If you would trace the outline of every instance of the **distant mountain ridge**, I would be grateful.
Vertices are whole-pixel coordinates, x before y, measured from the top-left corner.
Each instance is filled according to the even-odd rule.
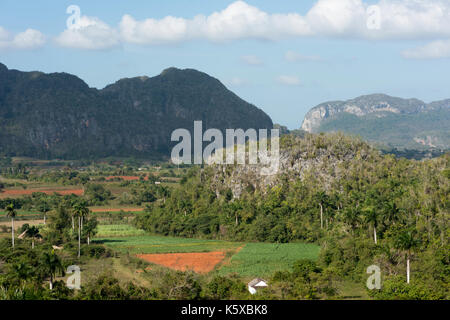
[[[203,129],[214,128],[270,129],[273,125],[271,118],[257,107],[246,102],[230,91],[218,80],[198,70],[170,68],[155,77],[139,77],[122,79],[100,90],[88,86],[84,81],[73,75],[62,73],[23,72],[9,69],[0,62],[0,155],[17,156],[28,156],[40,158],[66,158],[70,159],[93,158],[112,156],[170,156],[171,145],[170,136],[173,130],[180,128],[192,129],[194,120],[203,120]]]
[[[323,103],[313,108],[306,114],[301,127],[304,131],[315,133],[319,132],[340,131],[347,133],[360,135],[367,140],[389,148],[408,149],[439,149],[446,150],[450,148],[450,99],[426,103],[417,99],[404,99],[381,94],[372,94],[345,101],[332,101]]]

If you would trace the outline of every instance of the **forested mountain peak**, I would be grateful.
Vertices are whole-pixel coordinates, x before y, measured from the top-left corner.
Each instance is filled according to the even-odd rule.
[[[383,94],[371,94],[344,101],[333,101],[320,104],[310,110],[306,115],[301,126],[303,130],[310,132],[317,132],[340,131],[352,134],[356,134],[387,149],[445,150],[450,148],[450,99],[438,101],[428,104],[416,98],[404,99]]]
[[[0,75],[0,154],[11,156],[28,156],[40,158],[94,158],[110,156],[129,156],[152,157],[168,156],[172,143],[170,137],[172,131],[178,128],[192,130],[194,120],[203,120],[205,128],[217,128],[222,130],[226,128],[272,128],[272,121],[263,111],[241,99],[222,85],[220,81],[204,73],[191,69],[182,70],[173,68],[167,69],[161,74],[154,77],[139,77],[122,79],[100,90],[91,88],[81,79],[71,74],[61,73],[23,72],[0,67],[3,71]]]

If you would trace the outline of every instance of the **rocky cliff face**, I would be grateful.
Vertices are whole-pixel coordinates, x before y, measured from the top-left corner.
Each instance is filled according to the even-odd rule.
[[[347,113],[360,117],[372,114],[376,114],[380,117],[389,113],[398,114],[415,114],[427,110],[427,104],[417,99],[403,99],[381,94],[372,94],[345,101],[335,101],[323,103],[311,109],[306,115],[302,124],[301,128],[306,131],[311,132],[316,132],[322,122],[340,113]],[[433,105],[432,103],[430,110]]]
[[[303,138],[293,135],[282,137],[280,143],[280,154],[278,171],[272,175],[263,174],[264,166],[260,165],[212,165],[207,168],[209,179],[208,183],[219,197],[227,189],[231,189],[234,198],[239,198],[247,192],[253,193],[254,191],[265,193],[268,189],[281,184],[283,179],[294,180],[298,179],[303,180],[308,179],[313,180],[328,190],[333,182],[338,181],[346,172],[348,165],[351,161],[361,161],[379,159],[380,153],[372,148],[366,143],[360,140],[337,133],[324,135],[306,134]]]
[[[450,148],[450,100],[437,101],[427,104],[417,99],[403,99],[381,94],[375,94],[360,97],[346,101],[336,101],[323,103],[313,108],[306,114],[301,127],[304,131],[311,132],[342,131],[348,133],[360,135],[367,140],[379,143],[383,145],[398,148],[411,148],[424,147],[446,149]]]
[[[10,70],[0,63],[0,155],[19,156],[28,156],[42,158],[68,158],[72,159],[114,156],[168,156],[173,144],[170,138],[172,131],[178,128],[193,129],[193,121],[203,120],[203,129],[214,128],[270,129],[273,125],[271,120],[263,111],[239,98],[216,79],[204,73],[190,69],[183,70],[171,68],[154,77],[140,77],[120,80],[101,90],[90,88],[80,79],[75,76],[64,73],[21,72],[16,70]]]

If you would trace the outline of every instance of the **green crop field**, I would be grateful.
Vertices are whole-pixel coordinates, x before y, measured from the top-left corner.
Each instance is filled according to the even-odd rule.
[[[16,210],[17,215],[16,217],[20,218],[22,216],[38,215],[42,215],[42,213],[37,211],[20,210]],[[6,212],[4,210],[0,210],[0,216],[2,216],[6,215]]]
[[[227,250],[235,250],[244,243],[215,240],[207,240],[159,236],[147,235],[123,237],[114,236],[116,237],[102,236],[99,234],[95,241],[98,242],[103,243],[109,247],[120,252],[133,254],[150,253],[171,253],[194,252],[205,252]]]
[[[248,243],[236,254],[232,256],[230,263],[219,269],[219,274],[237,273],[243,276],[250,277],[260,277],[269,276],[276,271],[289,270],[296,260],[303,259],[317,260],[320,247],[314,244],[296,243],[277,244],[269,243]]]
[[[16,221],[30,220],[34,220],[43,218],[43,217],[42,213],[34,211],[21,210],[17,210],[17,214],[15,218]],[[6,212],[4,210],[0,210],[0,222],[10,221],[10,218],[6,216]]]
[[[135,228],[132,226],[124,224],[120,224],[118,225],[100,225],[98,226],[98,230],[97,237],[124,237],[135,236],[144,235],[146,231],[139,229]]]
[[[207,240],[149,235],[145,235],[143,231],[128,225],[101,225],[99,228],[99,233],[94,242],[102,243],[114,250],[124,253],[134,254],[149,253],[177,253],[223,251],[235,251],[242,246],[240,251],[232,256],[217,272],[221,274],[237,273],[245,277],[262,277],[269,276],[276,271],[286,270],[290,270],[294,262],[300,259],[305,259],[316,260],[319,253],[320,247],[314,244],[296,243],[279,244],[269,243],[247,243],[216,240]]]

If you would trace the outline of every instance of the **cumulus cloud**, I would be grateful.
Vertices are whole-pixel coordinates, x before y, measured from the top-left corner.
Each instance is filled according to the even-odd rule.
[[[259,58],[257,56],[251,55],[246,55],[241,57],[241,61],[249,65],[258,66],[263,64],[263,61]]]
[[[64,30],[55,40],[60,46],[74,48],[96,50],[107,49],[119,45],[120,41],[119,36],[117,31],[99,19],[94,17],[81,16],[77,23],[72,28]]]
[[[276,80],[277,82],[284,85],[295,86],[297,86],[301,84],[300,80],[297,76],[285,75],[281,75],[276,78]]]
[[[218,42],[240,39],[246,39],[253,38],[265,40],[275,40],[287,37],[324,36],[333,36],[372,39],[411,39],[433,37],[450,37],[450,2],[443,0],[381,0],[375,6],[375,16],[372,11],[368,11],[369,5],[360,0],[320,0],[303,16],[297,13],[272,14],[263,11],[242,1],[236,1],[223,10],[207,16],[201,15],[196,16],[192,19],[179,18],[170,16],[159,20],[149,19],[138,21],[126,14],[120,23],[120,32],[124,41],[143,44],[149,44],[165,42],[183,41],[200,38]],[[369,19],[379,19],[378,28],[368,28]]]
[[[406,50],[401,53],[405,58],[412,59],[433,59],[446,58],[450,58],[450,40],[438,40],[417,48]]]
[[[28,29],[23,32],[18,33],[14,35],[2,27],[0,27],[0,49],[33,49],[38,48],[44,45],[45,41],[45,37],[40,31],[33,29]]]
[[[75,30],[69,29],[63,32],[56,40],[60,45],[90,49],[113,47],[119,43],[128,43],[148,45],[178,43],[198,39],[216,42],[224,42],[242,39],[277,40],[294,37],[330,37],[379,40],[384,39],[421,39],[440,40],[450,38],[450,0],[381,0],[377,3],[370,5],[362,0],[319,0],[303,15],[294,12],[288,13],[268,13],[243,1],[235,1],[221,11],[216,11],[209,15],[200,14],[191,18],[169,16],[159,19],[150,18],[139,20],[128,14],[124,15],[116,28],[112,28],[97,18],[82,17],[83,22],[81,27]]]
[[[234,77],[232,78],[228,81],[227,82],[229,85],[234,86],[241,86],[247,84],[247,81],[239,77]]]
[[[289,62],[311,61],[318,61],[322,60],[320,56],[312,55],[305,55],[292,51],[287,51],[285,54],[285,60],[287,60]]]

